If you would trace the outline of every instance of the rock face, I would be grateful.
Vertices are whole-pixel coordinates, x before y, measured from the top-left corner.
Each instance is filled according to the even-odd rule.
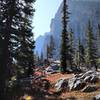
[[[43,43],[44,39],[44,36],[39,36],[36,40],[35,46],[36,44],[35,52],[40,54],[38,55],[40,55],[43,47],[44,41]],[[41,45],[40,46],[40,44],[41,44]]]
[[[75,38],[77,39],[77,36],[80,32],[81,36],[85,37],[84,36],[86,31],[87,23],[89,19],[91,20],[94,27],[94,31],[96,32],[95,30],[97,27],[98,23],[100,23],[100,0],[68,0],[68,5],[69,11],[71,14],[69,15],[70,19],[69,19],[70,21],[68,27],[71,27],[73,29]],[[46,50],[45,47],[47,43],[49,43],[50,34],[51,35],[53,35],[55,42],[56,45],[55,46],[56,49],[55,56],[56,59],[59,59],[60,45],[60,41],[61,37],[60,39],[62,28],[62,22],[61,24],[62,18],[62,12],[61,14],[62,8],[62,4],[61,4],[56,14],[55,13],[55,17],[51,20],[50,30],[51,31],[47,33],[42,37],[41,38],[43,39],[37,39],[36,42],[36,50],[39,52],[43,51],[45,54]],[[84,37],[83,40],[84,42]]]
[[[43,53],[43,51],[42,50],[45,50],[46,51],[46,45],[49,42],[48,37],[50,37],[49,33],[45,33],[45,35],[44,36],[40,36],[36,40],[35,46],[37,47],[35,48],[35,53],[37,54],[38,53],[39,56],[41,55],[41,53]],[[47,41],[46,43],[45,41]],[[45,57],[46,55],[44,55]],[[44,44],[45,44],[45,45]],[[46,54],[46,53],[45,54]]]

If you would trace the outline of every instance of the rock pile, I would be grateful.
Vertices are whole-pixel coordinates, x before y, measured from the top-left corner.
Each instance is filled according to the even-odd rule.
[[[97,90],[97,87],[95,85],[93,86],[92,87],[91,83],[95,83],[100,81],[100,72],[92,71],[87,71],[87,72],[76,75],[73,75],[75,76],[69,79],[64,78],[57,81],[55,85],[55,87],[57,91],[61,91],[61,90],[65,89],[69,91],[73,91],[74,89],[74,91],[81,90],[83,92],[92,92]],[[89,83],[90,85],[88,85]]]

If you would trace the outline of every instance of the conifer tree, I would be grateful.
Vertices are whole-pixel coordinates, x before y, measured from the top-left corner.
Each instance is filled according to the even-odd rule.
[[[97,41],[98,53],[98,66],[100,63],[100,24],[98,24],[98,28],[97,37]]]
[[[43,60],[44,59],[43,54],[43,52],[41,52],[41,60]]]
[[[69,61],[71,68],[74,64],[74,52],[75,54],[74,48],[75,50],[74,45],[74,35],[73,37],[74,34],[72,29],[70,29],[69,36],[69,41],[70,45],[69,50],[69,56],[70,56]]]
[[[34,60],[29,60],[30,58],[34,59],[33,58],[31,55],[33,54],[32,50],[34,43],[32,46],[32,37],[31,39],[32,35],[33,37],[31,24],[32,20],[32,16],[34,11],[32,3],[34,3],[34,0],[4,0],[0,0],[0,32],[1,37],[2,35],[3,41],[3,48],[2,46],[3,51],[1,61],[2,62],[0,70],[0,96],[2,100],[8,100],[4,98],[6,97],[5,90],[6,86],[5,82],[10,79],[12,74],[10,70],[13,69],[13,64],[14,60],[19,60],[21,59],[17,59],[17,52],[21,50],[18,48],[25,48],[24,46],[26,46],[28,53],[26,55],[30,57],[29,59],[27,60],[30,62]],[[24,51],[24,55],[26,51],[24,49],[20,49]],[[27,24],[27,25],[25,24],[26,22]],[[27,18],[26,16],[27,14]],[[24,60],[26,60],[25,58]],[[24,44],[25,42],[25,45]]]
[[[32,31],[31,22],[30,23],[31,19],[30,21],[33,12],[32,9],[33,8],[29,8],[32,6],[32,3],[30,7],[30,5],[28,5],[32,2],[28,2],[27,0],[27,4],[28,3],[26,7],[24,8],[25,12],[24,10],[25,15],[24,19],[24,23],[21,28],[22,33],[20,34],[22,38],[20,42],[21,44],[19,48],[16,49],[18,49],[17,52],[17,64],[23,68],[24,70],[24,77],[29,76],[33,73],[34,61],[34,59],[33,50],[35,46],[34,45],[33,35]],[[26,11],[27,9],[28,11],[29,12]],[[28,17],[29,16],[31,17]]]
[[[80,38],[80,37],[79,35],[78,42],[78,47],[77,56],[78,54],[77,59],[78,57],[77,62],[77,66],[79,67],[83,66],[84,63],[85,65],[85,57],[84,59],[85,55],[85,52],[84,47]]]
[[[53,56],[55,48],[55,44],[53,36],[51,34],[50,38],[50,42],[49,47],[50,51],[49,49],[49,57],[52,58],[53,58]]]
[[[46,57],[47,55],[47,60],[48,60],[50,53],[50,48],[48,44],[46,48],[47,50],[47,54]]]
[[[1,36],[0,37],[0,61],[1,61],[2,55],[3,50],[2,49],[3,43],[2,45],[3,40]],[[0,69],[1,67],[1,62],[0,63]]]
[[[93,33],[93,29],[90,21],[88,23],[87,38],[87,58],[86,56],[87,60],[86,58],[87,62],[87,66],[91,67],[89,68],[95,67],[97,70],[97,53],[96,40]]]
[[[39,63],[39,59],[40,61],[39,55],[37,50],[36,53],[34,55],[34,60],[36,67]]]
[[[14,5],[16,4],[15,1],[16,0],[0,0],[0,9],[1,7],[0,12],[2,15],[1,17],[0,15],[0,23],[1,21],[0,25],[1,29],[0,27],[0,35],[2,36],[3,40],[3,45],[2,49],[3,49],[1,61],[0,76],[0,99],[5,100],[6,100],[6,94],[5,90],[6,86],[5,82],[6,82],[8,78],[9,80],[9,69],[11,69],[7,67],[10,67],[11,61],[12,61],[11,56],[11,52],[10,54],[11,45],[13,44],[10,44],[11,36],[12,32],[13,34],[16,29],[14,27],[13,29],[12,23],[14,26],[13,16],[14,18],[15,10],[16,6]]]
[[[68,63],[67,63],[69,59],[69,41],[67,29],[68,19],[69,19],[68,14],[69,14],[68,11],[68,6],[66,0],[63,0],[63,9],[62,13],[63,11],[62,22],[62,28],[61,41],[61,53],[60,51],[61,55],[61,59],[60,57],[61,62],[62,72],[66,72],[66,68],[68,67]]]
[[[100,57],[100,25],[98,25],[98,35],[97,35],[98,47],[99,59]]]
[[[40,58],[42,66],[43,64],[44,59],[43,52],[41,52],[41,53],[41,57]]]

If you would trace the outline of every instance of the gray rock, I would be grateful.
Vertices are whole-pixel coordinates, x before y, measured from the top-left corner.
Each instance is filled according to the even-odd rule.
[[[93,96],[93,100],[100,100],[100,94],[96,95],[94,98]]]
[[[72,77],[74,78],[70,79],[69,78],[68,85],[70,91],[75,90],[79,90],[83,89],[86,85],[86,83],[80,79],[78,78]]]
[[[89,82],[91,78],[91,76],[86,76],[84,79],[85,82]]]
[[[73,89],[75,90],[79,90],[83,89],[86,85],[86,83],[80,80],[79,81],[78,79],[74,85]]]
[[[46,68],[44,72],[46,73],[44,74],[52,74],[57,72],[51,68],[53,67],[50,66]]]
[[[82,73],[78,74],[76,74],[75,77],[79,78],[84,74]]]
[[[86,86],[83,90],[82,88],[82,92],[93,92],[97,90],[97,87],[95,86],[91,86],[90,85]]]
[[[90,81],[91,83],[95,83],[99,81],[99,79],[98,75],[92,75]]]
[[[97,74],[99,81],[100,79],[100,72],[95,73]]]
[[[92,70],[89,71],[85,73],[82,73],[78,75],[76,75],[69,79],[63,78],[65,79],[61,79],[58,81],[57,82],[55,86],[57,91],[64,89],[66,89],[70,91],[72,91],[75,90],[73,91],[80,90],[84,92],[92,92],[97,90],[96,86],[86,86],[87,82],[90,83],[94,83],[99,81],[100,73],[95,71],[94,73]]]
[[[65,79],[62,79],[58,80],[56,84],[55,83],[56,91],[61,91],[63,89],[67,88],[68,84],[68,80],[64,78]]]
[[[77,78],[74,77],[70,79],[69,78],[68,85],[70,91],[73,90],[74,84],[77,79]]]
[[[81,77],[85,82],[94,83],[98,82],[99,80],[99,76],[96,72],[92,72],[94,73],[86,74],[86,73]],[[86,75],[87,75],[87,76],[86,77]]]
[[[83,79],[88,76],[93,75],[91,74],[95,73],[95,72],[91,70],[83,74],[80,78]]]

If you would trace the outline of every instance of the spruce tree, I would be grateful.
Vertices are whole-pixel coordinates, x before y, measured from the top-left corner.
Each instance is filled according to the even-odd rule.
[[[67,29],[68,19],[69,19],[68,14],[69,14],[68,11],[68,6],[66,0],[63,0],[63,9],[62,13],[63,11],[62,22],[62,28],[61,41],[61,53],[60,51],[61,55],[60,59],[61,63],[62,71],[63,72],[65,73],[66,71],[67,66],[68,68],[68,63],[67,63],[69,59],[69,41]]]
[[[87,60],[86,58],[87,62],[87,66],[90,68],[95,67],[97,70],[97,53],[96,40],[94,36],[93,30],[90,20],[88,23],[87,37]]]

